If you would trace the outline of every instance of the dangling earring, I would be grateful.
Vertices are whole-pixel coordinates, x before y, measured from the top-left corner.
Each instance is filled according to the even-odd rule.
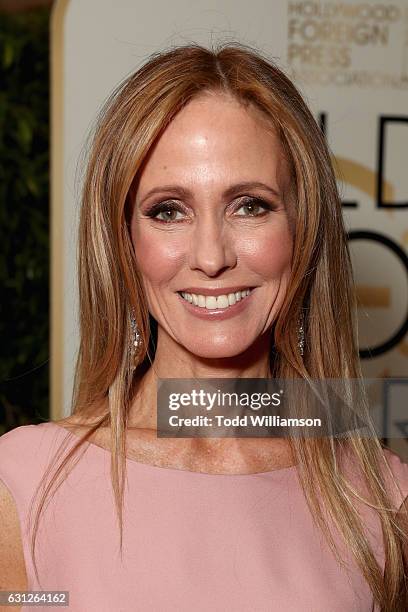
[[[134,316],[133,311],[130,316],[130,321],[132,332],[132,339],[130,348],[130,352],[132,360],[132,370],[136,369],[136,364],[135,362],[141,346],[142,344],[142,340],[141,335]]]
[[[301,357],[304,353],[304,315],[302,311],[299,318],[298,337],[298,345]]]

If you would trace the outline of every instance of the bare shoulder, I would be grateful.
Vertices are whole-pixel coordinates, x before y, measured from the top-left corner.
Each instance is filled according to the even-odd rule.
[[[106,398],[99,401],[95,401],[92,406],[88,411],[87,414],[73,414],[63,418],[53,421],[57,425],[75,433],[84,434],[90,429],[99,424],[103,418],[109,414],[108,404]],[[103,425],[99,425],[99,429],[106,429],[106,426],[102,424]]]
[[[95,416],[71,415],[54,421],[57,425],[71,429],[77,428],[81,430],[90,429],[88,428],[94,427],[100,422],[104,414],[100,412],[95,412]],[[103,423],[100,427],[104,427]]]
[[[21,534],[20,522],[16,504],[13,496],[4,482],[0,478],[0,590],[27,590],[27,578]],[[4,610],[1,605],[0,610]]]
[[[88,428],[89,426],[87,423],[80,420],[76,416],[72,415],[72,416],[67,417],[53,421],[57,425],[68,430],[74,430]]]
[[[77,436],[78,437],[84,437],[91,429],[95,427],[100,420],[100,415],[95,418],[86,418],[82,416],[73,415],[54,421],[53,422],[60,427]],[[103,440],[109,439],[109,428],[100,425],[97,430],[89,437],[89,441],[98,444]]]

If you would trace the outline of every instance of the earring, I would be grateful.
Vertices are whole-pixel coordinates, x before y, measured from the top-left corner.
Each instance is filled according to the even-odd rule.
[[[133,364],[132,368],[133,370],[137,367],[134,363],[136,357],[142,344],[142,340],[141,335],[132,311],[130,317],[130,321],[132,332],[132,340],[130,348],[130,353],[133,360]]]
[[[298,345],[301,357],[304,353],[304,318],[303,311],[300,315],[299,319],[298,336]]]

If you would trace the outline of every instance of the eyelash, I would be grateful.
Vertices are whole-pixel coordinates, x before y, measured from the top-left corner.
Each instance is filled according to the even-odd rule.
[[[161,202],[153,205],[145,214],[148,217],[159,223],[167,224],[172,223],[179,223],[185,220],[165,220],[156,218],[157,215],[163,212],[174,211],[183,213],[185,212],[181,206],[171,201]],[[261,198],[253,196],[248,196],[237,208],[237,210],[245,206],[252,205],[258,205],[264,209],[263,213],[255,215],[238,215],[245,217],[262,217],[269,212],[274,210],[273,206]]]

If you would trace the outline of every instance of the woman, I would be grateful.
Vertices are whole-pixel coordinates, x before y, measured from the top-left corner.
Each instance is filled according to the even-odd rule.
[[[406,581],[408,466],[371,436],[264,438],[158,438],[156,434],[156,385],[159,378],[214,378],[357,379],[361,377],[355,338],[355,307],[350,264],[341,209],[328,149],[320,130],[294,85],[276,66],[254,50],[238,44],[227,44],[214,51],[193,44],[155,55],[112,95],[96,129],[85,182],[79,234],[80,320],[81,336],[72,416],[64,420],[14,429],[0,438],[3,519],[10,525],[9,535],[2,533],[3,588],[69,590],[71,610],[226,610],[401,611],[407,609]]]

